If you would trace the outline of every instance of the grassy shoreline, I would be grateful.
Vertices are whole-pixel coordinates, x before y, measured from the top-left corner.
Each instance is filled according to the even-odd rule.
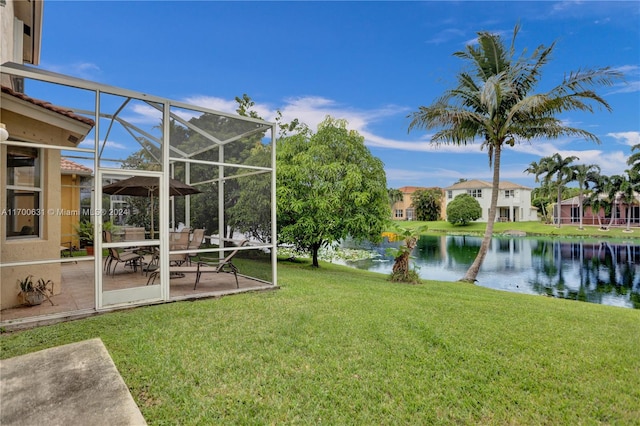
[[[0,356],[4,358],[94,337],[101,337],[149,424],[591,424],[640,424],[640,311],[543,297],[503,292],[466,284],[431,281],[416,286],[389,283],[384,275],[323,263],[317,270],[304,263],[283,262],[279,269],[280,290],[192,302],[183,302],[139,308],[0,336]]]
[[[640,228],[631,228],[631,232],[626,232],[626,226],[618,226],[612,227],[608,230],[602,230],[597,226],[584,226],[583,230],[579,229],[577,224],[563,225],[560,229],[551,224],[546,224],[539,222],[497,222],[494,226],[494,235],[500,235],[510,231],[518,231],[525,232],[528,236],[571,237],[597,239],[614,239],[635,240],[640,239]],[[428,228],[426,234],[450,234],[483,235],[486,228],[486,223],[471,223],[465,226],[455,226],[445,221],[394,221],[394,224],[404,228],[411,229],[426,225]]]

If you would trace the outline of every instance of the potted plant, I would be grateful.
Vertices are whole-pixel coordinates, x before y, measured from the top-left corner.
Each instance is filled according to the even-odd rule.
[[[21,280],[19,278],[18,283],[20,290],[19,294],[22,298],[25,304],[30,306],[39,305],[46,299],[53,305],[54,305],[50,298],[53,294],[53,282],[50,280],[45,281],[42,277],[38,281],[34,283],[33,279],[33,275],[29,275]]]
[[[80,240],[81,247],[85,248],[89,256],[93,255],[94,253],[93,247],[94,243],[94,226],[92,222],[88,221],[82,221],[78,224],[74,225],[77,235]]]

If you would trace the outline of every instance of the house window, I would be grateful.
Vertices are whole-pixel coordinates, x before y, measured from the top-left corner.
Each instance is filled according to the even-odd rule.
[[[7,146],[6,196],[7,200],[7,209],[3,213],[6,219],[7,238],[40,237],[42,206],[41,154],[40,150],[34,148]]]
[[[447,197],[448,199],[452,199],[453,197],[453,192],[454,191],[451,190],[447,191]]]
[[[507,198],[514,198],[515,196],[515,192],[512,188],[511,190],[505,190],[504,193],[504,197]]]
[[[415,219],[415,210],[412,208],[408,208],[406,212],[407,213],[407,217],[406,219],[411,221]]]
[[[471,190],[467,190],[467,194],[475,198],[482,198],[482,190],[480,189],[473,189]]]
[[[579,222],[580,218],[580,211],[579,207],[576,207],[572,206],[571,209],[571,222],[574,223]]]
[[[403,210],[401,209],[395,209],[395,212],[394,217],[397,218],[403,218]]]

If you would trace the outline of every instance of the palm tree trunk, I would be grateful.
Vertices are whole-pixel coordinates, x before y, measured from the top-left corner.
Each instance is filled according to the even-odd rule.
[[[559,176],[558,181],[557,203],[557,228],[561,228],[561,210],[562,186],[560,182],[561,182],[561,176]]]
[[[492,187],[492,194],[487,225],[480,249],[472,265],[470,266],[465,275],[460,281],[470,283],[474,283],[487,253],[492,238],[495,221],[499,188],[501,145],[495,147],[493,168],[494,169]]]
[[[582,230],[583,230],[583,198],[582,187],[580,188],[579,201],[579,217],[580,215],[579,222],[579,229]]]

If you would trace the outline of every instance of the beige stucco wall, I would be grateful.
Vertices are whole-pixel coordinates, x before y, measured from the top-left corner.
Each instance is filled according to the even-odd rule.
[[[60,217],[61,224],[60,241],[62,245],[71,242],[73,246],[79,247],[79,240],[76,235],[75,226],[79,224],[80,218],[80,176],[75,174],[70,175],[62,175],[61,178],[60,202],[61,208],[64,212]]]
[[[6,220],[4,216],[0,218],[0,259],[2,263],[60,259],[60,245],[61,223],[60,216],[53,214],[44,214],[42,223],[41,238],[16,239],[6,240]],[[60,293],[61,287],[61,272],[59,263],[26,266],[2,267],[0,271],[0,308],[3,309],[21,304],[18,294],[19,290],[17,280],[31,274],[35,280],[42,278],[54,281],[54,294]],[[60,209],[61,190],[60,167],[60,150],[42,150],[44,168],[43,173],[43,201],[42,206],[45,212],[52,209],[55,211]],[[3,172],[0,181],[0,211],[6,208],[6,176]],[[6,146],[0,146],[0,170],[6,170]]]

